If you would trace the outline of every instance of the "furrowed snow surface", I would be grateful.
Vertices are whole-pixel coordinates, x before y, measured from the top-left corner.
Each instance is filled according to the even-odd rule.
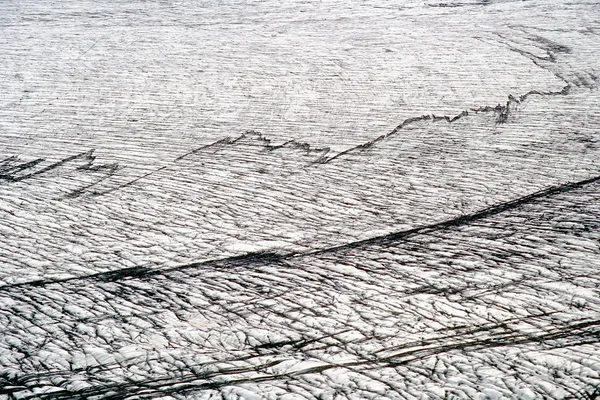
[[[600,97],[600,6],[594,2],[510,1],[418,2],[268,2],[21,2],[0,4],[0,308],[0,399],[141,398],[246,399],[595,398],[600,396]]]

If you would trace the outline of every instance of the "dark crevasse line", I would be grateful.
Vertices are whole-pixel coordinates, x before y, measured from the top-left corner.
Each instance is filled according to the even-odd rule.
[[[31,169],[45,161],[45,159],[41,158],[28,162],[22,163],[18,163],[18,157],[11,157],[3,161],[4,165],[0,166],[0,180],[15,182],[23,181],[48,172],[60,167],[72,161],[79,160],[84,160],[88,162],[88,166],[91,166],[95,158],[93,154],[94,149],[89,151],[70,156],[38,170],[22,175],[17,175],[19,172]]]
[[[154,170],[133,179],[125,183],[104,191],[93,192],[92,195],[97,196],[106,195],[124,188],[131,186],[137,182],[155,174],[169,167],[165,165]],[[222,145],[227,144],[233,144],[239,140],[244,136],[242,135],[234,139],[228,137],[224,138],[212,143],[199,147],[188,152],[174,159],[171,163],[172,164],[202,150],[208,149]]]
[[[116,163],[94,166],[95,158],[93,149],[82,153],[67,157],[48,166],[24,175],[17,175],[18,172],[33,168],[46,160],[41,158],[28,162],[15,164],[18,160],[17,156],[10,157],[0,162],[0,180],[11,182],[18,182],[38,176],[56,169],[72,161],[81,160],[87,161],[87,165],[77,168],[79,170],[96,172],[102,170],[106,170],[106,175],[89,184],[73,190],[66,194],[63,198],[76,198],[87,193],[94,196],[106,195],[133,185],[140,181],[164,170],[181,160],[205,150],[213,149],[217,150],[223,146],[232,145],[251,135],[256,136],[266,151],[274,151],[285,148],[290,148],[308,153],[317,153],[317,158],[309,164],[313,165],[326,164],[352,153],[367,149],[397,134],[403,129],[409,125],[424,121],[444,121],[451,123],[474,114],[494,112],[498,114],[497,123],[503,123],[507,122],[511,108],[523,102],[533,95],[546,96],[568,95],[572,86],[568,84],[561,91],[551,92],[545,92],[533,90],[521,95],[517,98],[510,94],[505,105],[499,104],[495,106],[483,106],[466,110],[451,117],[446,115],[440,116],[433,114],[407,118],[390,132],[367,142],[355,146],[337,153],[329,157],[330,147],[312,147],[309,143],[290,140],[279,145],[272,145],[271,140],[259,132],[250,130],[233,138],[227,137],[206,145],[201,146],[173,159],[170,164],[162,166],[110,189],[90,192],[96,185],[115,175],[120,166]]]
[[[243,139],[252,136],[260,141],[260,145],[267,151],[274,151],[285,148],[300,151],[309,154],[314,153],[319,158],[314,163],[319,163],[331,149],[324,147],[314,148],[308,143],[291,140],[279,145],[272,145],[271,140],[265,137],[261,133],[254,131],[248,131],[233,138],[229,137],[196,148],[172,160],[168,165],[164,165],[112,188],[100,191],[91,191],[95,186],[113,176],[119,169],[119,164],[106,164],[97,166],[93,165],[95,158],[93,149],[86,152],[74,155],[61,160],[39,170],[23,176],[15,176],[17,172],[32,168],[46,160],[42,158],[15,165],[18,161],[17,155],[10,157],[0,162],[0,180],[16,182],[34,177],[46,173],[75,160],[85,160],[89,163],[76,169],[96,172],[102,170],[107,170],[106,174],[93,182],[71,191],[59,199],[76,198],[85,194],[96,196],[106,195],[130,186],[144,179],[154,175],[168,168],[172,165],[184,159],[201,151],[213,149],[217,151],[225,146],[234,145]]]
[[[260,132],[250,130],[233,138],[227,137],[206,145],[201,146],[175,158],[170,164],[163,166],[131,180],[114,188],[103,191],[91,193],[95,196],[99,196],[111,193],[124,188],[130,186],[143,179],[153,175],[167,168],[171,165],[192,155],[199,153],[200,151],[213,149],[217,150],[224,146],[233,145],[243,139],[252,135],[256,137],[261,143],[260,144],[266,151],[273,151],[285,148],[290,148],[308,153],[314,153],[321,154],[319,158],[316,162],[318,162],[331,150],[328,148],[314,148],[308,143],[290,140],[280,145],[272,145],[271,140],[262,135]]]
[[[107,175],[98,179],[92,183],[71,191],[64,198],[75,198],[87,193],[94,196],[106,195],[130,186],[142,180],[162,171],[181,160],[205,150],[218,149],[223,146],[232,145],[251,135],[255,135],[267,152],[286,148],[290,148],[308,153],[317,153],[316,159],[312,161],[310,165],[326,164],[350,154],[370,148],[378,143],[398,134],[402,130],[410,125],[425,121],[444,121],[451,123],[475,114],[488,113],[497,113],[496,123],[502,124],[507,122],[512,109],[533,96],[567,96],[571,91],[574,83],[570,82],[558,72],[550,70],[543,62],[553,64],[557,62],[556,53],[571,53],[569,48],[539,36],[527,40],[543,45],[542,49],[546,51],[547,57],[538,56],[504,42],[499,42],[509,49],[531,60],[537,67],[549,71],[566,84],[560,91],[546,91],[532,90],[517,97],[509,93],[507,103],[494,106],[487,105],[465,110],[453,116],[429,114],[407,118],[391,131],[367,142],[363,143],[329,156],[330,152],[330,147],[318,147],[314,148],[308,143],[291,140],[279,145],[272,145],[270,140],[257,131],[249,130],[233,138],[227,137],[192,150],[173,159],[170,163],[132,179],[125,183],[103,191],[89,191],[95,186],[115,174],[118,164],[109,164],[100,167],[109,170]],[[89,161],[88,168],[79,169],[89,169],[94,161],[93,149],[64,159],[39,170],[22,176],[15,176],[16,172],[34,167],[45,160],[39,159],[26,163],[10,166],[18,159],[11,157],[0,162],[0,180],[16,182],[39,175],[57,168],[71,161],[79,159],[85,159]],[[592,77],[596,81],[598,77]]]
[[[532,90],[524,94],[515,96],[509,93],[507,103],[494,106],[482,106],[475,108],[471,108],[453,116],[437,116],[434,114],[408,118],[388,133],[380,136],[368,142],[353,147],[321,161],[323,163],[328,163],[347,154],[366,149],[371,147],[377,143],[397,134],[404,128],[411,124],[418,122],[430,120],[437,121],[444,120],[449,123],[451,123],[463,118],[467,117],[472,113],[488,113],[492,112],[498,114],[496,121],[499,124],[506,123],[512,109],[532,96],[566,96],[571,92],[573,85],[580,86],[577,82],[571,82],[562,75],[543,64],[543,62],[554,64],[557,62],[557,54],[561,53],[569,54],[573,51],[568,47],[545,38],[538,35],[534,35],[527,39],[546,52],[546,57],[537,56],[532,53],[518,48],[507,43],[499,42],[511,51],[515,52],[529,59],[533,64],[542,69],[551,72],[554,76],[566,85],[559,91],[546,91]],[[591,76],[592,79],[595,83],[599,78],[595,76]],[[593,88],[589,85],[582,85],[588,88]],[[498,36],[505,39],[502,35]]]
[[[0,179],[11,181],[17,180],[14,174],[30,168],[32,168],[46,160],[44,159],[37,159],[29,162],[19,163],[17,156],[12,156],[0,162]]]
[[[323,154],[311,163],[311,165],[325,164],[331,162],[348,154],[367,149],[384,140],[399,133],[403,129],[409,125],[424,121],[444,121],[451,123],[473,114],[488,113],[492,112],[498,114],[497,123],[501,124],[507,122],[511,109],[534,95],[541,96],[564,96],[569,94],[572,88],[571,84],[567,84],[559,91],[553,91],[545,92],[537,90],[533,90],[517,97],[509,94],[506,104],[498,104],[495,106],[481,106],[477,108],[471,108],[453,116],[440,116],[433,114],[407,118],[390,132],[365,143],[350,148],[337,153],[330,157],[326,157],[330,150],[328,147],[322,148],[312,148],[310,144],[293,140],[274,146],[270,144],[271,140],[265,137],[259,132],[250,130],[233,139],[229,137],[220,140],[211,144],[200,147],[176,158],[174,162],[178,161],[198,152],[207,149],[221,145],[232,145],[251,134],[257,135],[259,139],[265,142],[265,149],[272,151],[292,145],[299,149],[302,149],[308,152],[320,152]],[[154,171],[134,179],[129,182],[118,187],[107,191],[94,193],[96,195],[103,195],[128,186],[165,168],[166,167],[162,167]]]
[[[554,91],[546,92],[535,90],[530,91],[518,97],[511,95],[508,96],[508,100],[505,105],[499,104],[495,106],[483,106],[466,110],[452,117],[448,116],[424,115],[417,117],[412,117],[405,120],[390,132],[368,142],[353,147],[338,153],[331,157],[320,160],[320,163],[328,163],[348,154],[367,149],[384,140],[399,133],[403,129],[412,124],[423,121],[444,121],[451,123],[473,114],[494,112],[498,114],[497,123],[500,124],[507,122],[511,109],[534,95],[543,96],[552,96],[567,95],[571,92],[572,85],[566,84],[561,91]]]
[[[406,119],[389,132],[369,141],[331,155],[329,147],[320,147],[312,148],[310,144],[293,140],[288,141],[280,145],[272,145],[270,140],[257,131],[249,130],[233,138],[227,137],[206,145],[201,146],[175,158],[168,164],[134,178],[125,183],[112,188],[100,191],[90,191],[93,187],[115,174],[119,166],[115,164],[108,164],[102,168],[109,170],[108,174],[92,183],[72,191],[63,198],[75,198],[87,193],[94,196],[102,196],[130,186],[140,181],[164,170],[177,162],[201,151],[213,148],[218,149],[224,146],[233,145],[250,135],[255,135],[265,149],[271,151],[286,148],[291,148],[309,153],[316,153],[317,157],[309,165],[325,164],[341,158],[346,155],[367,149],[384,140],[399,133],[403,129],[410,125],[425,121],[444,121],[451,123],[474,114],[487,113],[497,113],[496,123],[501,124],[507,122],[512,109],[532,96],[565,96],[569,94],[574,86],[582,86],[575,82],[571,82],[549,66],[557,63],[557,54],[569,54],[573,51],[568,47],[537,35],[531,35],[525,39],[546,52],[546,56],[538,56],[532,53],[505,42],[492,40],[495,44],[499,44],[529,59],[538,67],[549,72],[566,84],[560,91],[545,91],[533,90],[518,96],[508,94],[506,103],[493,106],[488,105],[467,109],[453,116],[429,114],[411,117]],[[64,159],[44,168],[26,175],[16,176],[16,172],[31,168],[45,160],[40,158],[27,163],[11,166],[17,159],[13,156],[0,162],[0,180],[15,182],[30,178],[57,168],[64,164],[77,159],[84,159],[89,160],[89,167],[94,160],[93,149]],[[509,41],[504,35],[496,34],[502,39]],[[600,78],[592,76],[594,83]],[[475,37],[486,42],[491,41]]]
[[[4,181],[14,183],[36,178],[74,162],[84,162],[84,164],[76,167],[76,170],[83,172],[102,172],[101,176],[97,178],[91,183],[83,186],[68,193],[65,197],[77,197],[88,189],[105,180],[115,175],[119,169],[119,165],[115,163],[95,165],[96,157],[94,154],[94,149],[70,156],[39,169],[31,171],[33,169],[45,161],[45,159],[41,158],[26,162],[21,162],[17,156],[10,157],[0,162],[0,181]],[[18,174],[25,171],[30,171],[24,174]]]
[[[548,91],[532,90],[524,94],[516,96],[509,94],[506,103],[489,106],[472,107],[453,116],[429,114],[407,118],[391,131],[367,142],[363,143],[329,156],[330,147],[322,147],[312,148],[310,144],[293,140],[287,141],[280,145],[272,145],[270,140],[257,131],[249,130],[234,138],[227,137],[206,145],[201,146],[175,158],[171,161],[170,165],[197,153],[201,151],[213,148],[218,149],[223,146],[235,144],[250,135],[255,135],[266,150],[271,151],[289,147],[309,153],[318,153],[318,157],[309,164],[313,165],[326,164],[350,154],[367,149],[388,138],[396,135],[407,126],[425,121],[444,121],[451,123],[475,114],[488,113],[497,113],[496,124],[506,123],[512,110],[532,96],[566,96],[571,92],[573,85],[580,86],[575,82],[571,82],[559,73],[542,64],[544,62],[553,64],[557,62],[557,54],[562,53],[569,54],[573,51],[568,47],[537,35],[526,39],[537,45],[547,53],[545,57],[535,55],[504,42],[499,42],[510,50],[530,59],[537,67],[550,72],[566,85],[559,91]],[[169,167],[165,165],[108,190],[92,192],[92,196],[102,196],[130,186]],[[78,197],[105,179],[101,179],[93,183],[70,193],[65,197]],[[599,78],[593,77],[594,82]],[[502,35],[498,36],[505,39]]]
[[[152,276],[166,274],[172,271],[177,271],[199,267],[219,269],[239,267],[250,268],[254,265],[262,265],[266,263],[280,263],[292,258],[320,255],[353,249],[363,246],[378,245],[386,245],[418,235],[428,234],[432,232],[467,225],[476,221],[497,215],[543,199],[582,188],[600,181],[600,174],[590,178],[582,180],[549,187],[539,191],[468,214],[433,224],[425,225],[363,240],[305,253],[295,253],[279,254],[271,252],[265,252],[249,253],[238,256],[187,264],[170,268],[157,269],[140,266],[57,280],[38,280],[0,286],[0,291],[6,291],[17,288],[43,286],[83,280],[110,282],[128,279],[141,279]]]
[[[259,132],[251,130],[245,132],[236,137],[227,137],[206,145],[201,146],[175,158],[170,163],[128,181],[113,188],[101,191],[87,192],[108,177],[100,179],[90,185],[74,190],[64,197],[73,198],[88,193],[93,196],[103,196],[128,187],[144,179],[154,175],[168,168],[172,165],[190,156],[205,150],[213,149],[217,150],[223,146],[234,145],[243,139],[252,135],[262,142],[261,146],[268,151],[274,151],[285,148],[290,148],[308,153],[316,153],[316,158],[308,165],[315,166],[329,163],[350,154],[367,149],[397,134],[409,125],[424,121],[444,121],[451,123],[474,114],[489,113],[498,113],[497,123],[501,124],[507,122],[511,109],[534,95],[543,96],[568,95],[572,87],[569,83],[561,91],[547,92],[533,90],[517,97],[509,94],[507,103],[494,106],[481,106],[477,108],[471,108],[453,116],[430,114],[407,118],[390,132],[374,139],[342,151],[328,157],[331,151],[329,147],[313,147],[308,143],[291,140],[279,145],[272,145],[271,140]],[[54,169],[62,164],[56,163],[47,169]]]

